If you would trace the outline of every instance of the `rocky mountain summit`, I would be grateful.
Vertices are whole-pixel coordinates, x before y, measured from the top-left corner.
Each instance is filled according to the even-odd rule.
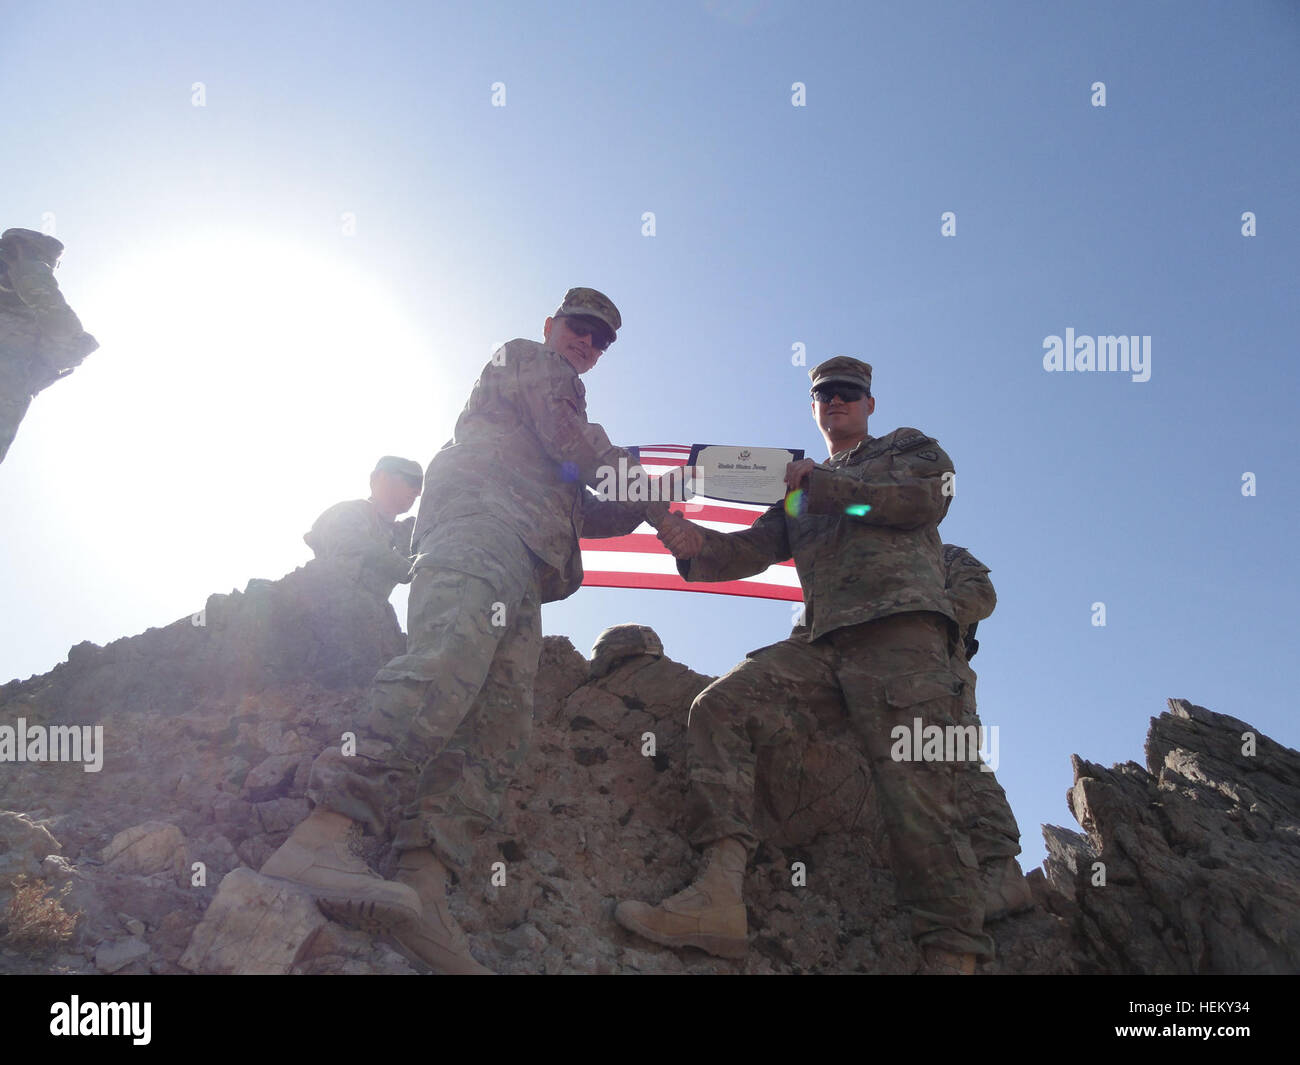
[[[278,581],[253,581],[243,593],[213,596],[201,614],[102,647],[81,643],[51,673],[0,687],[0,733],[63,735],[64,752],[77,725],[81,761],[0,761],[0,972],[414,973],[417,968],[386,944],[327,920],[307,894],[255,871],[309,810],[304,791],[312,758],[358,722],[369,676],[404,645],[394,612],[314,562]],[[913,973],[922,963],[898,908],[869,770],[844,721],[827,721],[807,742],[764,752],[757,781],[758,826],[765,841],[749,874],[750,950],[743,963],[658,948],[624,933],[611,916],[622,898],[661,899],[690,880],[696,860],[683,835],[687,709],[711,679],[665,657],[652,631],[630,626],[591,662],[564,637],[546,637],[537,689],[533,743],[499,826],[480,840],[474,863],[482,881],[458,884],[450,902],[483,963],[502,973],[819,972]],[[1036,908],[988,925],[999,955],[983,972],[1062,973],[1294,972],[1300,969],[1300,756],[1242,722],[1175,698],[1151,724],[1143,766],[1131,762],[1107,769],[1075,757],[1068,805],[1083,832],[1044,825],[1049,859],[1029,876]]]

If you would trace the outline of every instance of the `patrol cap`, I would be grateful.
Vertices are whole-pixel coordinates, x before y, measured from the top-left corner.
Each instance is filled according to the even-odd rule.
[[[576,315],[593,317],[605,323],[611,331],[611,341],[616,338],[617,331],[621,326],[621,317],[619,311],[608,297],[593,288],[576,287],[568,290],[561,304],[555,312],[555,316]]]
[[[600,677],[606,675],[625,659],[643,654],[661,658],[664,652],[662,641],[651,627],[643,625],[626,623],[609,627],[599,634],[592,649],[592,659],[589,669],[591,677]]]
[[[415,482],[419,486],[423,486],[423,471],[419,464],[412,460],[396,456],[383,456],[378,461],[371,476],[380,473],[389,473],[399,475]]]
[[[821,363],[809,371],[813,390],[824,384],[837,383],[852,384],[864,388],[870,395],[872,371],[870,364],[848,356],[836,356]]]
[[[64,249],[64,245],[52,236],[32,230],[19,228],[11,228],[0,234],[0,241],[23,241],[43,262],[52,267],[56,264]]]

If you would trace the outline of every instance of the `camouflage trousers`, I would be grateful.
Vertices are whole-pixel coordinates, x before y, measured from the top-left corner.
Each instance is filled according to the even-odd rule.
[[[752,855],[758,843],[752,823],[757,747],[787,741],[812,727],[821,702],[840,702],[872,765],[877,799],[889,835],[900,903],[912,911],[912,936],[922,945],[993,957],[993,941],[982,932],[984,911],[978,867],[959,804],[961,778],[969,776],[969,766],[953,760],[894,760],[894,729],[902,726],[911,737],[917,718],[925,725],[955,726],[961,717],[961,682],[949,667],[955,636],[949,621],[939,614],[914,612],[838,629],[813,642],[798,636],[755,651],[698,695],[690,710],[690,790],[688,824],[691,842],[699,847],[728,836],[740,839]]]
[[[1002,860],[1015,858],[1020,852],[1020,830],[1005,794],[993,771],[987,771],[978,764],[972,764],[959,786],[958,801],[966,815],[966,826],[971,845],[981,866]],[[953,672],[963,681],[961,726],[978,729],[982,726],[976,710],[975,690],[976,676],[959,649],[952,661]]]
[[[464,873],[468,869],[475,839],[500,813],[506,788],[527,752],[532,726],[533,688],[542,646],[538,560],[514,533],[491,518],[466,518],[434,528],[422,538],[409,598],[407,652],[380,669],[371,685],[367,718],[357,732],[357,753],[349,758],[336,749],[325,751],[313,764],[307,795],[312,801],[368,825],[373,832],[392,838],[394,852],[431,847],[444,863]]]

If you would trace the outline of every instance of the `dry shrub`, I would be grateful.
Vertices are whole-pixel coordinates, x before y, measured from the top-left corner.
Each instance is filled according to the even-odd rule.
[[[0,919],[0,944],[16,949],[30,956],[43,954],[67,942],[72,935],[78,915],[67,913],[62,903],[72,885],[67,883],[56,895],[49,895],[49,886],[40,880],[31,881],[25,876],[19,876],[13,882],[14,895]]]

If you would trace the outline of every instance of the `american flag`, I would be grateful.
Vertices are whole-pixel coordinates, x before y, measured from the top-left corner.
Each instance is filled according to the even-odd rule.
[[[737,581],[688,583],[679,576],[674,558],[659,540],[653,528],[644,523],[630,535],[615,538],[579,540],[585,573],[584,586],[676,590],[766,598],[802,602],[802,594],[793,560],[777,564],[756,575]],[[728,532],[748,528],[766,510],[766,506],[720,501],[699,494],[686,503],[673,503],[670,508],[705,528]],[[635,449],[646,472],[656,476],[688,464],[692,448],[688,445],[647,445]]]

